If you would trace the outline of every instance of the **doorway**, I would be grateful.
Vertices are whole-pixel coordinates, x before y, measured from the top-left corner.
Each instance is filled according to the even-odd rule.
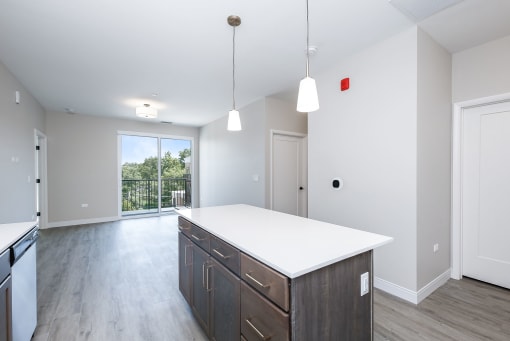
[[[277,131],[271,131],[271,164],[270,187],[270,208],[273,210],[303,217],[307,217],[308,213],[307,194],[307,139],[306,135],[297,133]]]
[[[490,283],[510,288],[510,250],[507,246],[507,242],[510,238],[510,214],[508,210],[510,206],[510,153],[510,94],[486,99],[457,104],[454,111],[453,156],[452,255],[452,277],[459,279],[463,276],[472,277]]]
[[[178,207],[191,207],[192,198],[191,193],[191,179],[192,165],[191,160],[192,140],[180,137],[174,137],[151,135],[146,134],[142,135],[130,133],[119,133],[120,153],[120,182],[121,212],[122,216],[127,216],[145,214],[157,214],[174,211]]]

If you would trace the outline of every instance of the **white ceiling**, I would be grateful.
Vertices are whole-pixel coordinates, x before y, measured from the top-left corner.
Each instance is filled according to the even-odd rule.
[[[201,126],[227,114],[232,104],[232,29],[226,22],[227,15],[238,14],[243,23],[236,30],[236,103],[238,108],[264,96],[280,93],[287,97],[296,92],[299,81],[304,75],[306,34],[305,0],[259,0],[255,1],[225,0],[189,0],[185,1],[163,0],[0,0],[0,59],[48,111],[63,111],[70,107],[75,113],[135,119],[135,107],[147,102],[159,110],[158,121],[168,121],[183,125]],[[318,47],[318,53],[311,57],[311,76],[326,69],[345,57],[414,25],[413,21],[386,0],[309,0],[310,16],[310,44]],[[510,0],[465,0],[417,23],[452,53],[510,34]],[[419,0],[402,0],[411,4]]]

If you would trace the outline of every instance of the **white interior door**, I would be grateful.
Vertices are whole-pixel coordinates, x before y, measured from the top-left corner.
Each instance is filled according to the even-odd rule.
[[[464,109],[462,167],[462,223],[463,275],[505,287],[510,288],[510,132],[510,102],[506,102]]]
[[[272,208],[274,210],[303,217],[307,217],[307,150],[306,137],[278,134],[274,134],[272,144]]]

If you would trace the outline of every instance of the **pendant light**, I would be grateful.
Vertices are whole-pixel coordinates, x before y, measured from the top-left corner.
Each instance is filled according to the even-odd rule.
[[[309,76],[309,59],[310,55],[309,36],[309,17],[308,0],[306,0],[306,22],[307,26],[306,41],[306,77],[301,80],[299,88],[297,106],[297,112],[311,112],[315,111],[319,109],[319,104],[317,92],[316,83],[314,79]]]
[[[241,20],[239,16],[234,15],[230,15],[227,19],[228,24],[233,27],[233,43],[232,66],[232,103],[233,103],[231,112],[229,110],[227,130],[230,131],[238,131],[242,130],[239,112],[236,108],[235,103],[235,28],[241,24]]]

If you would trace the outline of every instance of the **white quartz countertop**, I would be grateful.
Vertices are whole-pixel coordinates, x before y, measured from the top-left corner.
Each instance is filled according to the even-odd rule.
[[[322,222],[247,205],[231,205],[182,210],[176,211],[181,215],[200,227],[288,277],[294,278],[391,242],[393,238],[337,225]]]
[[[9,248],[13,244],[17,241],[34,227],[38,224],[36,220],[31,222],[22,222],[16,223],[0,224],[0,253]]]

